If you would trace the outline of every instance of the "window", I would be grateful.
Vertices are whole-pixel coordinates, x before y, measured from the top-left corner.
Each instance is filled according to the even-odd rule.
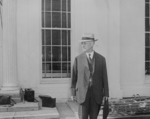
[[[71,63],[71,56],[70,52],[71,48],[70,41],[71,41],[70,37],[71,33],[71,0],[42,0],[42,30],[41,28],[42,36],[42,70],[43,78],[66,78],[70,77]]]
[[[145,73],[146,75],[150,75],[150,13],[149,15],[150,11],[149,13],[150,8],[150,4],[149,0],[145,0]]]

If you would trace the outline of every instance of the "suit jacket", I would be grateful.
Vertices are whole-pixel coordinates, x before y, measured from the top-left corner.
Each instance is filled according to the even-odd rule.
[[[74,62],[72,74],[72,84],[71,82],[72,93],[75,97],[76,94],[77,102],[81,104],[82,103],[85,101],[87,91],[89,84],[90,76],[90,72],[88,63],[86,54],[85,52],[76,57]],[[108,83],[107,73],[106,64],[105,58],[101,55],[96,52],[94,52],[95,62],[95,67],[94,72],[92,77],[93,81],[92,83],[93,87],[93,91],[94,97],[95,98],[97,103],[100,104],[102,103],[103,96],[109,96]]]

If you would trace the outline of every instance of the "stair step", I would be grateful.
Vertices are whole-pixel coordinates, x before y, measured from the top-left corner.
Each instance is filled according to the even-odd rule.
[[[40,110],[34,111],[30,111],[16,112],[1,112],[0,115],[0,119],[59,119],[59,114],[56,108],[43,108]]]
[[[19,103],[17,103],[12,106],[2,106],[1,104],[0,108],[0,112],[14,112],[27,111],[35,111],[39,110],[39,108],[38,103],[32,102],[24,102],[26,103],[21,102]]]

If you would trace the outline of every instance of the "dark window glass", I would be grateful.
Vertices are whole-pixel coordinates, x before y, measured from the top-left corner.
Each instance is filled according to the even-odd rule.
[[[42,11],[44,11],[44,1],[42,1]]]
[[[146,62],[145,64],[146,70],[145,68],[146,71],[144,72],[148,75],[150,75],[150,62]]]
[[[148,17],[149,17],[149,3],[145,5],[145,16]]]
[[[66,13],[62,13],[62,26],[63,28],[67,28],[67,24],[66,17]]]
[[[45,0],[45,11],[51,11],[51,0]]]
[[[52,45],[61,45],[61,39],[60,34],[60,30],[53,30],[52,33]]]
[[[71,1],[70,0],[66,0],[68,1],[68,11],[71,11]]]
[[[44,62],[42,65],[42,72],[45,76],[46,72],[46,64]]]
[[[45,34],[43,33],[45,33],[43,29],[42,31],[42,45],[46,44],[45,43]]]
[[[66,11],[66,0],[62,0],[62,11]]]
[[[59,28],[61,27],[61,16],[60,12],[53,12],[52,15],[52,27],[56,28],[54,27]]]
[[[149,2],[149,0],[145,0],[145,2]]]
[[[53,46],[52,49],[52,55],[53,53],[52,60],[55,61],[61,61],[61,56],[62,58],[61,51],[61,47],[55,46]]]
[[[70,31],[68,29],[68,45],[72,45],[70,43],[71,39],[70,35]]]
[[[68,28],[71,28],[71,16],[69,12],[68,15]]]
[[[149,22],[149,18],[145,18],[145,29],[146,31],[150,31]]]
[[[46,45],[51,45],[51,30],[45,30],[45,34],[46,40],[45,38]]]
[[[63,73],[67,73],[67,63],[62,63],[62,71]]]
[[[70,49],[71,51],[70,45],[68,48],[68,61],[71,61],[71,54]]]
[[[51,27],[51,12],[46,12],[45,15],[45,27]]]
[[[145,52],[146,60],[146,61],[150,61],[150,48],[146,48],[146,54]]]
[[[46,61],[51,61],[52,54],[51,53],[51,46],[46,46]]]
[[[45,27],[44,23],[45,25],[45,14],[46,13],[42,12],[42,27]]]
[[[62,30],[62,45],[67,45],[67,31],[66,30]]]
[[[62,61],[67,61],[67,47],[62,47]]]
[[[45,62],[46,58],[46,47],[43,46],[42,49],[42,61]]]
[[[71,64],[69,62],[67,66],[68,66],[68,73],[71,73]]]
[[[51,73],[51,63],[46,63],[46,73]]]
[[[53,73],[61,73],[61,63],[53,63],[52,65],[53,69]]]
[[[150,46],[150,33],[146,33],[145,36],[145,46]]]
[[[52,11],[60,11],[61,9],[61,1],[59,0],[52,0]]]

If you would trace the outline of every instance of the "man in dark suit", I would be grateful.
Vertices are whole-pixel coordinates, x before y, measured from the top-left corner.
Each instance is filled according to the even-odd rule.
[[[107,75],[106,62],[104,57],[93,50],[93,47],[95,43],[96,39],[94,38],[94,34],[90,34],[88,33],[83,35],[81,42],[84,52],[83,53],[76,57],[74,62],[72,74],[72,80],[71,84],[72,94],[72,99],[76,99],[79,104],[79,118],[82,119],[88,119],[89,116],[90,118],[91,119],[97,119],[103,99],[103,98],[107,99],[109,97],[108,80]]]

